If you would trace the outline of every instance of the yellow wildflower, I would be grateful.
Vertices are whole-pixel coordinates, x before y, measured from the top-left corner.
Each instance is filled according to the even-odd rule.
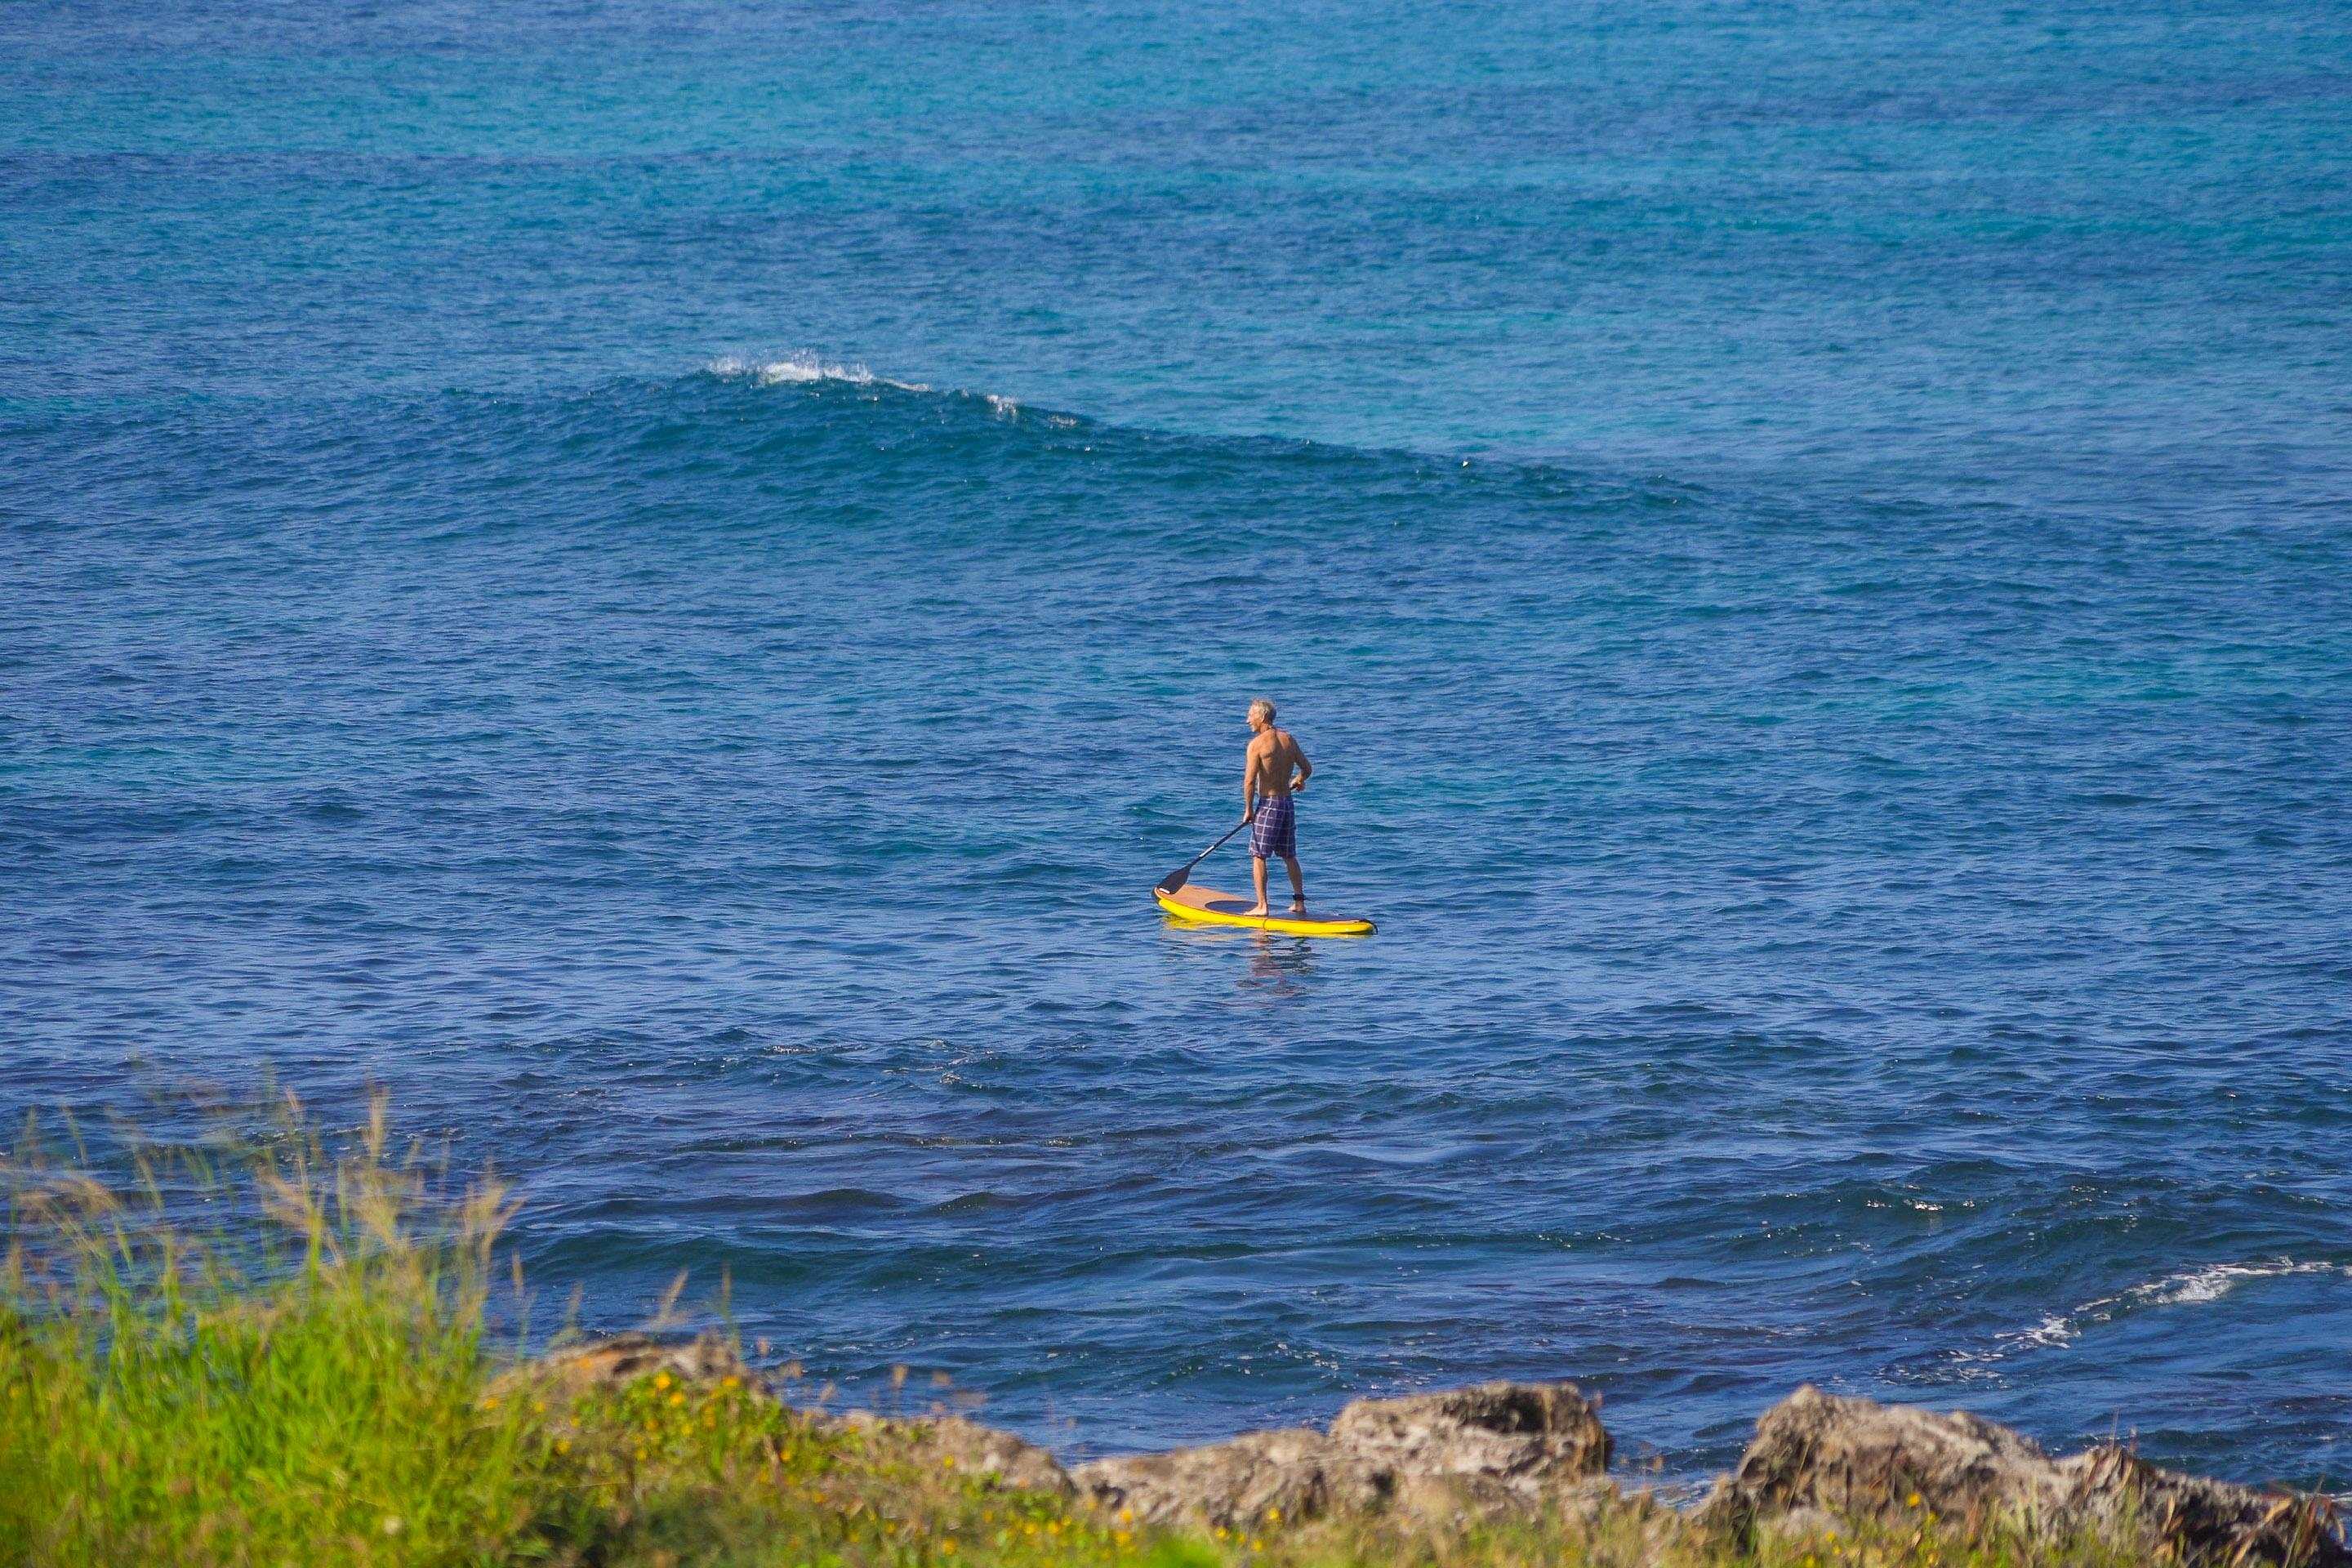
[[[670,1394],[668,1404],[673,1407],[684,1405],[687,1402],[687,1397],[683,1392],[677,1392]]]
[[[673,1381],[669,1373],[665,1371],[657,1373],[654,1380],[654,1386],[656,1391],[666,1391],[670,1387]]]

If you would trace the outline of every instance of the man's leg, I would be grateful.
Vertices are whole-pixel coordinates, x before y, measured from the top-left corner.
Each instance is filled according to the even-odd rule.
[[[1293,891],[1293,908],[1303,912],[1305,906],[1303,874],[1298,858],[1295,854],[1284,857]],[[1265,900],[1263,881],[1263,862],[1259,862],[1260,873],[1259,897],[1261,904]]]
[[[1267,879],[1266,860],[1260,857],[1252,857],[1253,873],[1256,901],[1255,906],[1249,913],[1253,915],[1263,915],[1268,912],[1266,882]]]

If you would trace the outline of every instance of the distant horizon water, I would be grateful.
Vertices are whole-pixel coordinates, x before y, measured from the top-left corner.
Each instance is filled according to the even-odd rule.
[[[2352,13],[2320,4],[1567,7],[639,5],[37,4],[0,24],[0,1110],[161,1115],[186,1088],[281,1081],[339,1115],[380,1084],[400,1122],[518,1182],[525,1267],[608,1328],[635,1321],[681,1268],[817,1380],[872,1389],[904,1362],[986,1397],[982,1416],[1080,1454],[1161,1446],[1329,1414],[1348,1397],[1505,1377],[1567,1377],[1601,1394],[1627,1461],[1703,1474],[1797,1384],[1977,1412],[2064,1448],[2128,1431],[2152,1458],[2238,1478],[2342,1485],[2352,1419]],[[1298,823],[1311,899],[1373,914],[1377,937],[1314,943],[1170,926],[1148,889],[1237,815],[1245,702],[1272,696],[1318,764]],[[1231,847],[1195,878],[1245,886]]]

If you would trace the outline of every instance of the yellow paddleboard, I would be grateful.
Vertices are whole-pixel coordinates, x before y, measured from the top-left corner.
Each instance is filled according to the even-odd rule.
[[[1190,922],[1238,927],[1300,936],[1349,936],[1371,934],[1376,929],[1369,920],[1292,915],[1277,911],[1261,916],[1248,914],[1255,900],[1189,883],[1173,892],[1155,888],[1156,901],[1169,915]]]

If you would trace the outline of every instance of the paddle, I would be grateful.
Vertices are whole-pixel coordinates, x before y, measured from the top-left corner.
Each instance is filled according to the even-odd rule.
[[[1222,847],[1244,826],[1249,826],[1250,818],[1245,818],[1230,828],[1213,843],[1181,867],[1173,871],[1158,885],[1157,891],[1165,894],[1172,894],[1184,885],[1193,868],[1203,859]]]

